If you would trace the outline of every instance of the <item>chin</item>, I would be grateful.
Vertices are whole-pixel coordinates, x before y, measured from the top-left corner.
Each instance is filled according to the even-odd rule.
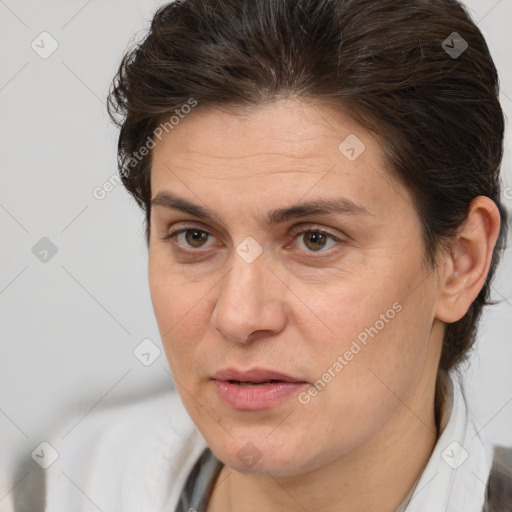
[[[220,443],[218,438],[209,443],[210,448],[217,458],[230,468],[242,474],[263,475],[281,477],[293,476],[307,472],[316,468],[327,462],[322,456],[316,453],[310,442],[290,443],[290,437],[283,439],[266,440],[264,436],[258,437],[254,436],[254,441],[248,441],[249,437],[244,437],[245,441],[239,441],[236,436],[234,440],[227,435],[224,443]]]

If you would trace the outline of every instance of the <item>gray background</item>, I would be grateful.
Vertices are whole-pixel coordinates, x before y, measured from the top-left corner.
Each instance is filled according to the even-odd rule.
[[[147,255],[143,237],[143,215],[120,185],[114,188],[100,201],[92,193],[115,175],[117,131],[110,125],[104,104],[109,85],[129,41],[141,38],[155,10],[163,2],[154,0],[16,0],[0,0],[0,155],[1,163],[0,216],[2,239],[0,254],[0,459],[9,464],[19,457],[28,460],[25,470],[11,479],[0,480],[0,511],[15,486],[20,490],[31,463],[30,452],[46,439],[58,450],[63,438],[91,411],[171,387],[171,381],[163,352],[148,368],[134,357],[133,350],[146,337],[161,347],[151,306],[147,282]],[[465,371],[468,396],[485,435],[503,443],[512,444],[512,379],[510,368],[512,357],[512,252],[509,245],[492,293],[502,303],[487,310],[483,317],[476,351]],[[512,108],[512,68],[510,62],[512,7],[511,0],[473,0],[466,2],[487,39],[501,77],[503,107],[508,118]],[[512,209],[512,181],[510,139],[508,135],[502,176],[508,194],[504,201],[509,213]],[[46,30],[59,46],[49,58],[43,59],[30,46]],[[57,247],[57,253],[43,262],[31,250],[45,236]],[[50,40],[46,38],[45,49],[50,48]]]

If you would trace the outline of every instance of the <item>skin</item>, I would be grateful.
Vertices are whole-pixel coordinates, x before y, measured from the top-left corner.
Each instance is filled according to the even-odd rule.
[[[207,220],[157,204],[152,207],[149,248],[149,277],[152,302],[168,361],[178,392],[188,412],[215,455],[224,463],[207,507],[208,512],[333,511],[394,512],[428,461],[437,436],[434,411],[435,383],[445,324],[460,319],[483,286],[499,228],[499,215],[491,199],[480,196],[473,201],[468,220],[449,249],[440,250],[434,268],[425,263],[420,220],[407,190],[389,173],[379,141],[336,106],[288,98],[238,113],[227,109],[195,109],[155,146],[151,173],[152,198],[167,191],[214,211],[218,217]],[[256,367],[272,369],[313,384],[347,351],[358,334],[373,325],[395,304],[402,308],[306,405],[293,396],[268,409],[255,411],[233,410],[220,399],[210,378],[218,369],[232,367],[245,370]],[[263,220],[268,211],[319,198],[334,199],[343,197],[365,207],[368,213],[313,214],[270,227]],[[351,133],[364,142],[365,150],[352,162],[337,147]],[[250,235],[264,250],[252,263],[247,263],[235,250]],[[206,239],[198,243],[184,234],[165,239],[172,230],[183,228],[206,230]],[[250,466],[236,454],[250,441],[259,461]],[[338,239],[325,238],[317,251],[310,234],[315,228],[327,231]],[[295,235],[293,228],[311,232]]]

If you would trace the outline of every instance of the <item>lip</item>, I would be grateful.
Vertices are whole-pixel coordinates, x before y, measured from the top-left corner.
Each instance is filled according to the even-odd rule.
[[[230,407],[240,410],[256,410],[265,409],[276,405],[297,392],[309,383],[305,381],[273,370],[257,368],[244,371],[233,368],[227,368],[216,372],[212,379],[219,397]],[[248,382],[261,383],[271,381],[267,383],[251,387],[240,386],[239,382]]]

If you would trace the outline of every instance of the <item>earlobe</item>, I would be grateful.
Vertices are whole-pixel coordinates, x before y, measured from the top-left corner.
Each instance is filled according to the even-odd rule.
[[[446,323],[454,323],[462,318],[478,295],[485,283],[492,259],[493,252],[500,231],[500,215],[497,206],[490,198],[483,196],[477,196],[471,203],[466,221],[460,229],[452,243],[450,251],[443,255],[443,271],[435,317]]]

